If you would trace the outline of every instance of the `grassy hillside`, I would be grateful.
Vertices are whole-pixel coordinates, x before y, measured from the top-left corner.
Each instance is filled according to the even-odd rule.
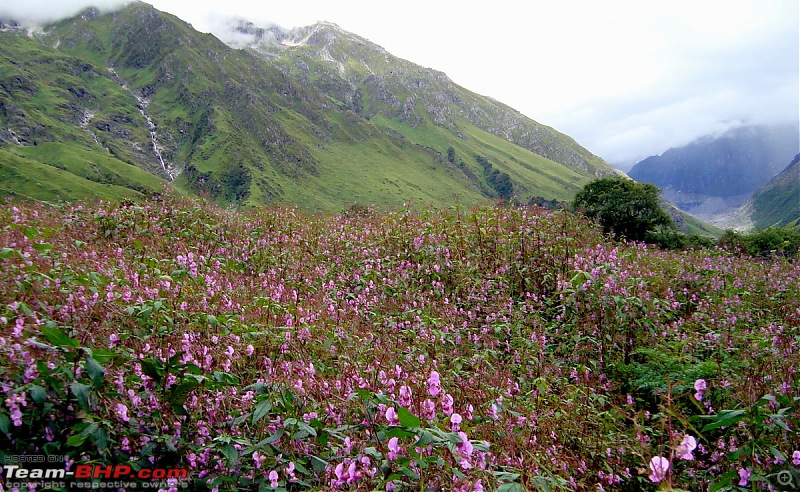
[[[764,186],[755,192],[749,204],[752,209],[752,219],[758,228],[765,228],[776,226],[793,226],[800,223],[800,155],[799,153],[785,169]]]
[[[355,202],[390,208],[409,202],[446,207],[456,200],[467,205],[514,196],[523,203],[536,196],[549,200],[567,200],[585,181],[611,168],[569,138],[528,119],[506,106],[458,87],[443,74],[397,59],[369,42],[338,29],[309,32],[311,43],[296,53],[271,56],[251,50],[232,49],[213,36],[197,32],[181,20],[137,1],[120,10],[103,15],[92,8],[30,36],[24,30],[0,32],[0,144],[7,150],[55,141],[83,151],[72,165],[60,158],[61,168],[84,178],[87,159],[100,163],[109,158],[131,164],[168,180],[175,176],[175,187],[226,204],[246,206],[292,203],[309,210],[339,211]],[[21,155],[37,160],[50,151],[25,151]],[[333,67],[320,50],[332,48]],[[452,146],[457,157],[450,163],[447,153]],[[347,65],[345,73],[338,73],[338,60]],[[369,67],[380,70],[370,79]]]
[[[29,200],[51,202],[99,199],[117,202],[124,200],[138,200],[164,191],[164,181],[141,169],[106,156],[99,156],[93,152],[56,143],[46,143],[35,147],[14,147],[0,150],[0,191],[3,196],[15,196]]]
[[[783,259],[753,259],[718,250],[664,252],[642,245],[609,243],[596,228],[574,215],[531,208],[454,208],[437,212],[352,213],[345,215],[309,215],[292,208],[264,208],[241,214],[167,196],[158,201],[134,205],[0,207],[0,385],[6,395],[0,409],[0,464],[13,455],[47,455],[76,463],[118,464],[149,472],[163,468],[185,472],[178,484],[126,477],[124,488],[189,488],[193,490],[487,490],[510,491],[537,490],[721,490],[793,479],[800,446],[800,383],[797,378],[800,296],[800,263]]]

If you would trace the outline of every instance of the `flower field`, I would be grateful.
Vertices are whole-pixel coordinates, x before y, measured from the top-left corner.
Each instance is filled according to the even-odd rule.
[[[641,244],[614,244],[580,216],[531,208],[450,209],[443,211],[310,215],[288,208],[241,212],[222,211],[200,202],[168,197],[139,206],[83,205],[59,207],[6,204],[0,214],[0,456],[30,454],[65,455],[74,463],[126,464],[135,468],[187,467],[191,490],[671,490],[789,490],[800,485],[800,376],[800,261],[750,259],[720,250],[666,253]]]

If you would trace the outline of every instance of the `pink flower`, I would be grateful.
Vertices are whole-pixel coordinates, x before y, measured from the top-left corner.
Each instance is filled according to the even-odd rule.
[[[494,420],[496,420],[499,418],[498,415],[498,408],[496,404],[492,403],[490,407],[488,412],[488,416]]]
[[[392,437],[388,443],[388,448],[387,459],[391,461],[397,458],[400,452],[399,441],[398,437]]]
[[[273,471],[270,471],[268,477],[271,482],[270,485],[273,489],[277,488],[279,484],[278,483],[278,474],[275,470],[271,470]]]
[[[442,410],[445,415],[451,415],[453,412],[454,398],[449,394],[445,394],[441,404],[442,406]]]
[[[462,456],[471,456],[473,452],[474,448],[469,440],[467,435],[463,432],[459,431],[458,435],[462,442],[456,445],[457,448]]]
[[[792,463],[796,466],[800,466],[800,450],[795,450],[792,455]]]
[[[429,399],[425,399],[422,404],[422,416],[430,421],[436,417],[435,403]]]
[[[337,479],[333,482],[337,485],[343,485],[347,477],[347,473],[344,469],[344,463],[338,463],[333,471]]]
[[[663,481],[665,479],[670,466],[668,459],[663,457],[653,457],[650,462],[649,466],[651,473],[648,478],[653,482],[656,483]]]
[[[441,391],[441,387],[439,374],[435,371],[431,371],[430,376],[427,381],[428,383],[428,391],[431,397],[435,397],[439,395]]]
[[[694,388],[696,392],[694,396],[698,401],[702,400],[704,393],[707,388],[707,382],[703,379],[697,379],[694,384]]]
[[[115,411],[121,420],[125,422],[129,422],[130,420],[128,413],[127,415],[128,410],[127,406],[121,403],[117,403],[115,406]]]
[[[289,465],[284,469],[285,473],[289,476],[290,481],[292,481],[296,480],[296,476],[294,472],[295,470],[295,465],[293,462],[289,462]]]
[[[260,469],[262,464],[266,461],[267,457],[266,455],[261,455],[258,451],[254,451],[252,455],[252,458],[254,462],[254,466],[258,469]]]
[[[402,385],[399,390],[399,402],[401,406],[408,407],[412,404],[412,391],[408,386]]]
[[[750,476],[751,478],[751,473],[749,470],[745,469],[739,469],[738,473],[740,478],[738,485],[742,486],[746,486],[748,483]]]
[[[692,452],[697,446],[696,440],[693,436],[686,434],[681,443],[676,450],[677,456],[678,459],[689,460],[693,460],[694,458]]]
[[[450,418],[450,422],[453,427],[454,430],[458,430],[459,426],[463,419],[462,419],[461,415],[457,413],[453,413]]]
[[[397,426],[399,425],[399,421],[398,416],[394,408],[389,406],[385,413],[385,416],[390,426]]]

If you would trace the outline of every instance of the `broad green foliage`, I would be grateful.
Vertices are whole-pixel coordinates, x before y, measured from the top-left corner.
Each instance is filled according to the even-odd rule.
[[[730,250],[742,252],[749,255],[766,257],[777,256],[796,257],[800,256],[800,228],[790,227],[781,228],[775,227],[746,234],[742,234],[728,230],[719,241],[720,246]]]
[[[188,468],[191,490],[503,490],[742,490],[800,471],[800,386],[797,375],[800,328],[800,263],[782,258],[756,260],[720,250],[666,252],[639,243],[613,244],[581,216],[531,207],[383,213],[357,206],[340,216],[310,215],[288,208],[236,213],[168,195],[140,205],[80,205],[56,207],[7,203],[0,213],[0,464],[11,454],[65,455],[76,462]],[[653,471],[651,463],[670,465]]]
[[[626,178],[601,178],[586,185],[575,195],[574,206],[591,218],[597,219],[606,233],[612,232],[617,239],[622,238],[640,241],[644,240],[647,233],[661,227],[672,226],[672,220],[662,209],[659,203],[660,190],[655,185],[638,183]]]

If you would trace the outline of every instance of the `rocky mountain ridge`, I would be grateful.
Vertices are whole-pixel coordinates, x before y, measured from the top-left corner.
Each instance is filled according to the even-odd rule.
[[[309,26],[287,30],[278,27],[260,28],[244,21],[237,26],[237,32],[252,37],[248,43],[240,41],[234,45],[247,48],[274,61],[275,65],[288,72],[304,76],[309,80],[319,76],[317,85],[324,93],[345,103],[350,102],[354,110],[367,118],[379,113],[416,126],[428,119],[437,125],[449,127],[458,133],[460,123],[465,122],[577,171],[598,176],[614,173],[607,164],[581,147],[569,137],[527,118],[518,111],[491,98],[475,94],[457,85],[443,72],[417,65],[392,55],[383,48],[332,23],[322,22]]]

